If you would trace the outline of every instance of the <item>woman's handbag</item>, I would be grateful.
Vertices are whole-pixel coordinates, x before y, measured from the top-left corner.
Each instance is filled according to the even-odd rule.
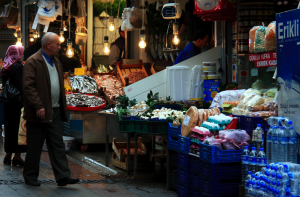
[[[20,122],[19,129],[18,141],[18,145],[27,145],[27,135],[26,120],[23,119],[24,109],[23,107],[21,110]]]
[[[4,85],[1,93],[0,94],[0,100],[2,100],[6,102],[18,102],[23,103],[22,96],[20,90],[14,85],[10,83],[10,78],[9,78]]]

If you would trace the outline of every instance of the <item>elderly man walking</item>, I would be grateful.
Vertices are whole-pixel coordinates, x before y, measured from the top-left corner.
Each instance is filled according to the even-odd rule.
[[[70,178],[70,170],[65,152],[65,148],[62,136],[63,136],[63,125],[62,121],[67,121],[66,102],[64,88],[62,66],[60,62],[56,57],[61,49],[60,44],[59,37],[57,34],[49,32],[44,35],[42,39],[42,48],[28,59],[24,65],[23,74],[24,120],[27,120],[27,152],[23,174],[26,184],[34,186],[41,186],[38,181],[40,157],[45,138],[46,139],[48,151],[55,178],[58,186],[65,186],[68,184],[74,184],[80,181],[79,180]]]

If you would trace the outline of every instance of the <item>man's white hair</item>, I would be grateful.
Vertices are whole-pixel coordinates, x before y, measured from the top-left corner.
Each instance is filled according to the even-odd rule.
[[[42,47],[46,46],[47,42],[48,42],[52,43],[53,41],[54,36],[56,35],[57,37],[57,34],[52,32],[47,32],[42,38],[41,42],[42,46]]]

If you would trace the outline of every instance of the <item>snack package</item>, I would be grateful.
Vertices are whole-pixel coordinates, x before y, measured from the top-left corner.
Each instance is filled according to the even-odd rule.
[[[234,102],[241,99],[241,97],[244,93],[247,90],[243,89],[240,89],[242,90],[230,90],[219,92],[215,97],[210,107],[210,108],[217,107],[221,107],[224,102],[227,101],[232,101]]]
[[[260,27],[256,30],[255,35],[254,49],[254,53],[261,53],[266,51],[265,45],[265,41],[266,27],[262,26],[258,26]]]
[[[254,26],[249,32],[249,49],[250,53],[254,53],[255,36],[255,34],[256,30],[260,27],[258,26]]]
[[[269,52],[277,51],[276,50],[276,43],[277,45],[276,40],[276,21],[272,21],[274,22],[270,23],[266,29],[265,42],[266,51]]]

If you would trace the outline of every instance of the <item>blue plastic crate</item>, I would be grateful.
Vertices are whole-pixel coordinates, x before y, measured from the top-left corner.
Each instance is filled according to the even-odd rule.
[[[202,182],[201,178],[196,176],[192,176],[191,178],[190,176],[190,190],[191,196],[198,196],[195,194],[200,194],[201,192]]]
[[[173,104],[171,105],[155,105],[156,110],[157,109],[160,109],[164,107],[165,108],[176,110],[181,110],[181,105],[177,104]]]
[[[211,163],[204,161],[200,160],[200,167],[201,171],[200,173],[201,177],[203,177],[207,179],[220,179],[218,180],[225,179],[241,179],[241,163],[239,162],[219,163]]]
[[[189,155],[187,154],[185,154],[178,152],[178,164],[177,162],[178,166],[178,169],[183,170],[185,170],[185,172],[188,172],[189,168]]]
[[[168,126],[168,135],[172,137],[179,137],[177,136],[181,134],[181,127],[182,125],[177,126],[179,127],[173,127],[169,121]]]
[[[177,196],[180,197],[190,197],[190,187],[187,185],[179,185],[178,183],[177,192]]]
[[[168,148],[169,150],[173,150],[177,152],[178,150],[178,140],[172,139],[172,137],[170,136],[168,136],[169,140],[168,138]]]
[[[189,165],[190,173],[190,177],[193,176],[200,176],[202,172],[201,165],[200,161],[199,156],[197,156],[189,155],[189,160],[190,158]]]
[[[199,146],[199,156],[200,160],[201,160],[212,163],[217,163],[236,162],[241,162],[241,155],[243,151],[243,149],[239,150],[221,150],[217,147],[215,146],[211,146],[206,144],[200,143]]]
[[[216,179],[212,180],[202,179],[201,183],[201,187],[199,188],[202,192],[207,194],[207,195],[216,197],[219,196],[235,196],[239,194],[239,187],[240,183],[239,181],[234,179],[226,180],[220,180]]]
[[[189,154],[189,150],[191,145],[191,138],[186,137],[179,135],[178,136],[178,152],[183,152],[181,153]]]
[[[188,172],[187,174],[188,169],[183,170],[183,169],[178,168],[178,184],[183,185],[189,185],[190,177]]]
[[[171,170],[170,175],[170,187],[176,190],[177,190],[178,186],[178,180],[177,182],[178,178],[178,175],[177,170]]]
[[[265,133],[267,133],[270,127],[270,126],[267,121],[260,117],[251,117],[245,116],[233,115],[234,118],[235,116],[238,120],[237,128],[239,128],[248,132],[248,133],[252,133],[254,131],[257,126],[257,124],[261,124],[261,126]]]

